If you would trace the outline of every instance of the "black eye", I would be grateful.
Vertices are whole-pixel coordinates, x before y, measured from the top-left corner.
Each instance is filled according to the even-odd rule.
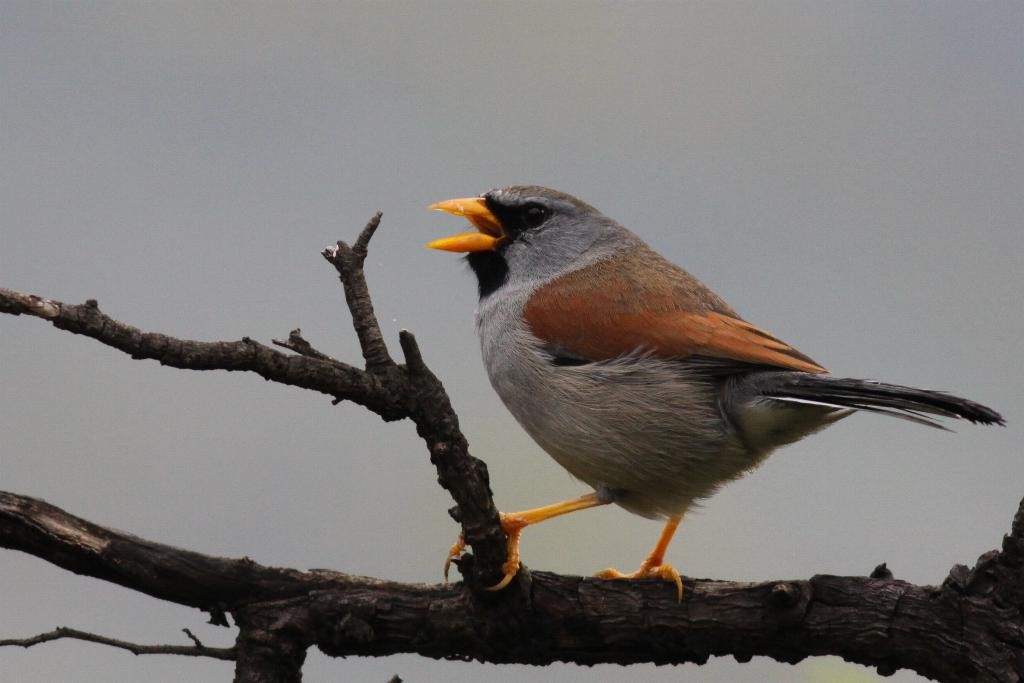
[[[535,228],[541,225],[550,216],[550,211],[545,207],[538,204],[530,204],[525,207],[522,213],[522,217],[525,227],[530,228]]]

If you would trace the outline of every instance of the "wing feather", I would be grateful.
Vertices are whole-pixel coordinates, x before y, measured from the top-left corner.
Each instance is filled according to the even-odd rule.
[[[599,262],[555,279],[534,292],[524,311],[524,316],[533,334],[547,347],[559,349],[574,357],[595,361],[610,359],[638,351],[665,358],[709,357],[727,359],[743,363],[816,373],[826,372],[825,368],[770,333],[743,320],[719,298],[692,276],[649,250],[638,250],[638,254]],[[657,277],[650,277],[652,265],[656,266]],[[642,260],[648,265],[639,269]]]

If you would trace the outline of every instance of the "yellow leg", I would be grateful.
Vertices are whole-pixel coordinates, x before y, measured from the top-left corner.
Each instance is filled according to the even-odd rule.
[[[677,598],[680,603],[683,596],[683,585],[679,572],[670,564],[664,563],[664,557],[673,536],[681,520],[682,515],[677,515],[668,520],[655,547],[642,563],[637,571],[630,574],[625,574],[614,569],[607,569],[598,573],[595,577],[607,579],[621,579],[656,578],[674,583],[677,589]]]
[[[486,589],[493,591],[500,590],[508,585],[518,572],[520,564],[519,543],[523,528],[554,517],[589,508],[609,504],[609,500],[601,498],[594,492],[578,498],[520,512],[510,513],[500,513],[502,527],[508,537],[506,562],[502,565],[503,578],[499,583]],[[461,555],[466,546],[461,534],[459,539],[449,550],[444,569],[445,580],[447,581],[449,567],[452,561]]]

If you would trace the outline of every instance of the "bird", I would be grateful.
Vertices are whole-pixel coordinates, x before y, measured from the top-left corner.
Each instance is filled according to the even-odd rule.
[[[519,424],[549,456],[593,491],[577,498],[525,511],[499,514],[508,542],[502,578],[491,590],[507,587],[520,569],[519,542],[523,528],[559,515],[608,504],[666,523],[656,544],[634,573],[607,569],[595,575],[607,579],[657,579],[674,584],[679,602],[683,594],[681,575],[664,557],[671,540],[686,511],[761,463],[774,449],[794,442],[859,411],[882,414],[944,429],[938,418],[956,418],[982,424],[1006,424],[999,413],[979,403],[942,392],[830,375],[822,365],[767,331],[748,322],[692,274],[659,255],[637,235],[583,201],[563,192],[526,184],[490,190],[479,196],[440,201],[429,208],[466,218],[476,230],[428,242],[431,249],[463,253],[477,280],[479,300],[475,319],[484,365],[492,387]],[[462,537],[450,550],[445,567],[465,549]]]

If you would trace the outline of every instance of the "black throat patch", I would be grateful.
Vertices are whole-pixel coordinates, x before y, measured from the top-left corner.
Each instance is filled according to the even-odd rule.
[[[504,284],[508,276],[508,266],[503,256],[495,251],[482,251],[467,254],[466,260],[478,279],[478,290],[480,299],[486,297]]]

